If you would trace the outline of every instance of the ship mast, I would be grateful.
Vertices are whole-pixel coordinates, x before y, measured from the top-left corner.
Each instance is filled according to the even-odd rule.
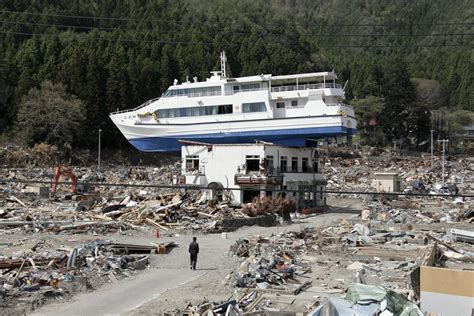
[[[221,73],[223,78],[227,78],[232,76],[231,75],[230,67],[226,67],[227,58],[226,57],[225,51],[222,51],[220,55],[221,67]]]

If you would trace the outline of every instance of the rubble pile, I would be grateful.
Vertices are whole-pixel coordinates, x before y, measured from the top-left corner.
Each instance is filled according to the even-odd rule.
[[[370,201],[365,203],[364,209],[360,215],[361,219],[377,221],[388,223],[419,224],[442,223],[449,223],[464,222],[469,223],[474,220],[474,212],[472,208],[472,202],[468,200],[464,200],[460,198],[454,199],[438,199],[434,202],[424,199],[417,199],[411,197],[399,200]]]
[[[44,143],[37,144],[30,148],[18,145],[14,143],[0,144],[0,168],[7,167],[12,169],[27,168],[29,169],[45,167],[48,169],[59,164],[64,165],[69,165],[96,168],[97,160],[97,152],[86,149],[71,148],[68,144],[60,147]],[[121,168],[124,166],[168,166],[180,159],[174,155],[145,155],[131,148],[125,149],[112,149],[102,148],[102,156],[108,158],[102,162],[102,166],[110,169]]]
[[[427,193],[431,192],[438,193],[441,189],[440,184],[442,181],[442,172],[441,159],[435,157],[433,168],[431,166],[431,162],[430,158],[401,157],[389,155],[391,156],[366,156],[362,158],[352,159],[345,159],[338,157],[325,159],[323,172],[327,178],[328,185],[328,189],[339,190],[373,191],[372,184],[375,172],[395,172],[402,178],[406,186],[411,190],[418,190],[414,185],[421,183],[424,189],[421,193]],[[453,159],[447,159],[445,170],[447,182],[455,184],[460,188],[461,192],[467,192],[471,191],[471,184],[474,177],[474,164],[466,159]]]
[[[289,214],[294,212],[296,206],[294,201],[280,196],[276,198],[268,197],[264,197],[262,198],[258,197],[253,200],[253,203],[249,203],[243,206],[242,211],[245,214],[249,216],[257,216],[270,213],[280,214],[284,219],[289,219]]]
[[[309,231],[308,229],[301,233],[284,233],[265,238],[258,236],[253,236],[248,239],[238,241],[231,247],[231,251],[240,257],[248,257],[241,263],[239,277],[236,282],[236,286],[242,288],[248,288],[271,289],[289,292],[296,294],[303,289],[311,284],[311,282],[303,282],[301,285],[297,280],[297,276],[305,274],[311,270],[311,263],[301,258],[300,254],[307,252],[310,247],[310,243],[305,237]]]
[[[94,240],[77,246],[73,248],[62,247],[56,248],[44,240],[40,240],[33,247],[18,252],[8,257],[0,256],[0,297],[2,297],[2,308],[13,307],[17,305],[18,299],[22,301],[28,300],[34,304],[40,304],[48,299],[68,296],[78,292],[82,292],[108,282],[116,283],[120,279],[132,276],[139,270],[143,270],[147,267],[149,256],[141,253],[150,253],[150,249],[158,251],[164,247],[172,247],[176,245],[125,245],[103,240]]]
[[[275,223],[278,216],[289,220],[289,212],[294,210],[294,203],[289,199],[285,198],[271,199],[272,198],[258,199],[253,203],[242,205],[234,205],[230,202],[219,202],[206,200],[207,192],[202,193],[198,191],[162,193],[151,193],[146,190],[140,190],[124,196],[120,190],[115,196],[113,191],[98,191],[80,195],[71,195],[53,200],[38,197],[37,194],[20,192],[0,193],[0,228],[11,228],[10,233],[21,231],[30,233],[47,232],[65,234],[86,233],[100,234],[113,233],[124,233],[128,230],[144,228],[158,230],[165,232],[169,230],[199,230],[203,232],[216,232],[227,231],[238,228],[232,219],[243,219],[241,225],[246,225],[245,220],[262,217],[270,217],[270,222]],[[249,221],[248,226],[259,222]]]
[[[299,231],[282,231],[280,226],[271,236],[250,235],[237,240],[230,250],[236,257],[223,276],[232,271],[220,284],[233,295],[219,302],[204,301],[196,305],[190,305],[178,312],[193,315],[253,315],[266,312],[303,313],[311,315],[326,315],[336,311],[341,314],[422,315],[419,307],[423,268],[457,269],[462,272],[474,270],[474,234],[471,227],[474,216],[471,199],[463,197],[369,196],[356,195],[357,201],[341,194],[331,194],[329,198],[340,199],[343,203],[363,205],[363,209],[356,209],[357,214],[345,214],[342,220],[335,214],[324,214],[320,225],[304,226],[311,217],[292,216],[301,225]],[[165,254],[177,244],[126,244],[107,240],[100,235],[144,233],[155,238],[161,234],[173,237],[179,231],[193,231],[204,233],[229,232],[245,225],[271,226],[290,219],[296,203],[289,198],[257,198],[252,203],[237,205],[231,201],[212,201],[210,192],[167,188],[153,188],[151,184],[169,184],[182,171],[179,159],[167,157],[158,167],[125,167],[118,165],[99,174],[88,168],[74,168],[80,183],[94,183],[94,187],[83,187],[79,194],[64,193],[48,196],[53,169],[37,168],[18,168],[0,169],[0,179],[45,181],[44,185],[35,187],[27,183],[3,182],[0,186],[0,236],[5,237],[0,247],[0,306],[9,311],[26,304],[39,304],[51,298],[61,299],[76,292],[95,288],[102,284],[131,276],[148,266],[150,253]],[[441,179],[441,163],[437,158],[432,169],[429,159],[395,156],[382,156],[373,150],[366,153],[328,154],[323,171],[328,176],[328,189],[360,191],[372,191],[373,172],[396,172],[406,184],[409,192],[438,193],[446,189],[439,186]],[[448,159],[445,177],[463,193],[471,191],[474,167],[470,159]],[[40,240],[31,247],[22,242],[13,246],[7,239],[17,235],[57,238],[61,244]],[[18,157],[8,156],[30,166],[39,163],[34,159],[28,160],[29,153],[22,153]],[[45,159],[55,148],[35,148],[39,159]],[[76,247],[63,247],[64,240],[71,238]],[[83,243],[85,235],[96,235],[98,239]],[[329,226],[325,215],[335,216]],[[429,271],[433,276],[440,271]],[[218,239],[227,238],[223,233]],[[105,182],[116,186],[105,186]]]
[[[380,226],[371,228],[361,223],[342,220],[339,225],[326,227],[321,229],[306,228],[298,232],[284,232],[266,237],[255,235],[237,241],[229,250],[236,256],[242,258],[238,273],[231,273],[226,278],[226,283],[235,286],[236,291],[226,300],[213,302],[205,299],[197,304],[190,304],[181,310],[173,310],[174,314],[203,315],[254,315],[259,314],[298,315],[304,314],[317,316],[326,315],[424,315],[419,306],[420,298],[420,267],[435,267],[469,272],[474,263],[474,232],[454,228],[445,233],[428,233],[422,230],[414,230],[409,232],[393,229],[386,230]],[[366,237],[369,242],[360,237]]]

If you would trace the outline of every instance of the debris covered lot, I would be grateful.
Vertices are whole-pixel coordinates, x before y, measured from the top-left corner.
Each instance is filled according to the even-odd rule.
[[[210,201],[206,192],[145,187],[150,184],[169,184],[181,169],[178,159],[166,158],[160,166],[148,167],[108,166],[99,180],[91,167],[72,167],[81,183],[90,182],[143,185],[139,186],[97,186],[85,189],[83,194],[68,194],[68,185],[62,184],[54,197],[43,191],[50,185],[24,183],[28,180],[51,181],[52,168],[28,165],[3,167],[0,172],[0,179],[7,180],[0,184],[0,309],[3,314],[20,315],[45,310],[48,315],[48,306],[59,306],[106,287],[120,288],[141,274],[168,269],[181,269],[190,274],[187,247],[192,236],[197,236],[201,247],[196,273],[183,282],[170,282],[163,291],[130,303],[133,308],[119,312],[132,315],[156,313],[199,315],[210,314],[255,314],[259,311],[295,314],[327,315],[330,310],[372,315],[382,311],[387,315],[419,315],[429,310],[431,302],[420,299],[424,290],[423,277],[429,267],[471,273],[474,266],[473,206],[471,198],[428,195],[442,192],[440,174],[436,167],[431,169],[429,159],[374,156],[359,153],[358,157],[341,158],[329,156],[324,158],[324,173],[328,179],[328,188],[355,191],[371,191],[372,171],[396,171],[405,182],[406,192],[419,192],[413,181],[423,182],[424,196],[370,196],[359,194],[330,194],[328,201],[330,212],[320,215],[298,216],[292,212],[294,205],[290,199],[256,201],[250,204],[240,205],[225,201]],[[460,194],[472,192],[473,162],[464,158],[450,158],[447,165],[447,179],[456,185]]]

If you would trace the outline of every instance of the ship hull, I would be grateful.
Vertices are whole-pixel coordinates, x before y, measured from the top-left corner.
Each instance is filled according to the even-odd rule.
[[[288,146],[316,146],[315,140],[338,136],[353,136],[356,132],[352,124],[354,118],[337,115],[326,115],[314,117],[285,118],[279,119],[248,120],[195,124],[137,124],[129,125],[120,123],[120,119],[111,115],[113,121],[132,145],[137,149],[144,152],[167,152],[180,151],[181,147],[179,140],[184,140],[208,143],[228,144],[237,143],[252,143],[258,140]]]
[[[180,151],[182,144],[179,143],[179,140],[185,140],[216,144],[248,143],[252,143],[259,140],[292,147],[293,146],[314,146],[315,142],[311,139],[325,137],[345,135],[351,136],[355,134],[355,129],[348,129],[344,127],[327,127],[323,128],[294,129],[286,130],[279,130],[259,132],[260,131],[238,132],[229,132],[205,134],[187,135],[186,137],[180,136],[156,137],[151,137],[130,139],[129,141],[136,149],[146,152],[165,152]]]

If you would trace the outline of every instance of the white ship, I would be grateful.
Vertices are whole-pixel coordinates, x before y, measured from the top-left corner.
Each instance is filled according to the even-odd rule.
[[[177,79],[160,98],[150,100],[135,109],[111,113],[110,118],[130,143],[140,151],[151,152],[180,151],[181,145],[177,140],[184,140],[211,143],[250,143],[260,140],[288,146],[315,146],[317,140],[335,136],[346,136],[350,137],[356,133],[356,122],[353,108],[343,103],[344,93],[342,86],[336,82],[337,78],[335,71],[275,76],[268,74],[235,78],[227,78],[225,53],[221,52],[221,71],[213,71],[211,77],[201,82],[194,78],[192,83],[188,81],[178,84]]]

